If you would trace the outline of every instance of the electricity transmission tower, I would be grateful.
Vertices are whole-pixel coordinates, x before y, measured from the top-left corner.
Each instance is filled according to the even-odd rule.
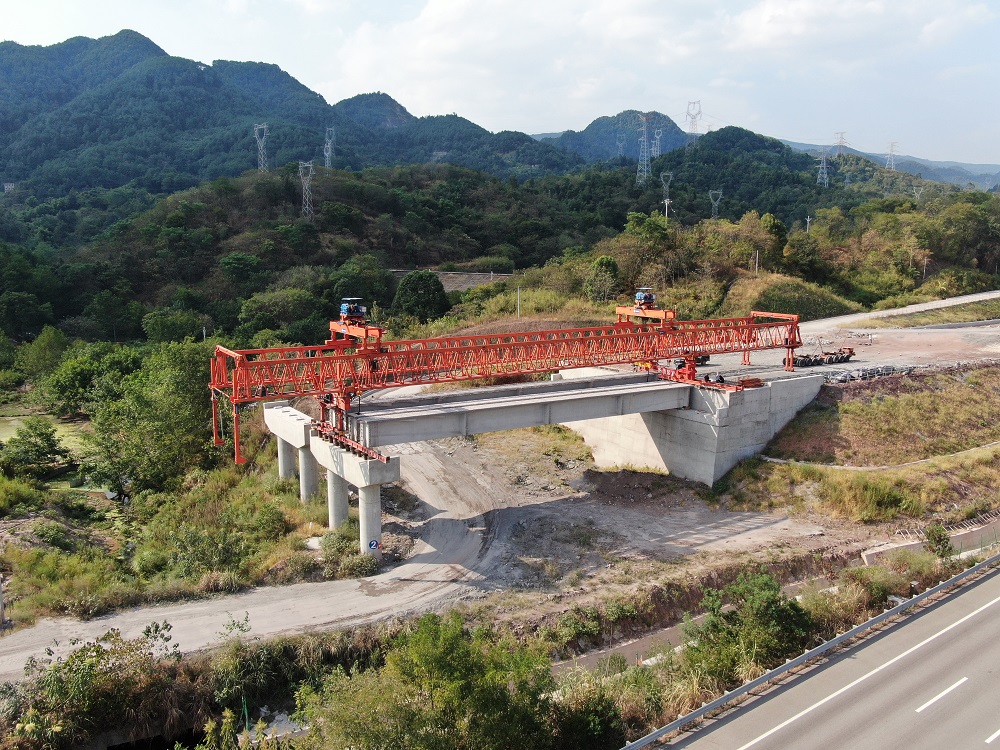
[[[922,186],[916,186],[912,188],[915,200],[919,201],[925,188]]]
[[[331,127],[326,128],[324,147],[323,149],[324,157],[324,166],[329,169],[332,165],[332,158],[334,150],[335,136],[335,129]]]
[[[895,162],[895,150],[898,142],[891,142],[889,146],[889,151],[887,155],[886,162],[886,169],[889,171],[896,171]]]
[[[694,147],[698,132],[698,123],[702,115],[701,105],[700,101],[688,102],[686,116],[686,130],[688,134],[688,141],[685,147],[689,150]]]
[[[656,129],[654,132],[654,138],[651,151],[651,158],[658,158],[661,154],[661,139],[663,131],[662,129]]]
[[[723,190],[709,190],[709,196],[712,206],[712,219],[718,219],[718,208],[723,194]]]
[[[636,184],[643,188],[649,181],[651,175],[650,162],[650,152],[647,126],[649,114],[641,114],[638,116],[640,121],[639,156],[639,160],[637,170]]]
[[[829,181],[827,159],[827,155],[824,151],[820,160],[816,184],[825,188],[829,188]]]
[[[624,148],[626,141],[626,135],[623,131],[619,130],[616,138],[618,153],[618,157],[621,158],[624,154]]]
[[[806,219],[807,229],[807,234],[810,233],[811,226],[812,220],[813,222],[813,217],[807,215]]]
[[[313,161],[299,162],[299,167],[298,171],[302,186],[302,215],[311,221],[314,217],[314,212],[312,203],[311,182],[314,172]]]
[[[663,200],[665,208],[665,212],[664,214],[665,218],[669,218],[669,206],[671,202],[669,195],[669,187],[673,177],[673,172],[663,172],[660,174],[660,178],[663,188]]]
[[[268,133],[268,125],[264,123],[254,125],[254,136],[256,140],[258,148],[258,170],[261,172],[268,172],[266,144]]]
[[[836,156],[839,159],[844,153],[844,149],[848,144],[846,140],[846,131],[838,131],[834,134],[838,137],[835,145],[837,149]]]

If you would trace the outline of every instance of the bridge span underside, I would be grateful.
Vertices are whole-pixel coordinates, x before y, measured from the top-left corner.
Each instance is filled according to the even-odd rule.
[[[348,432],[353,439],[372,447],[562,423],[684,408],[689,404],[691,386],[660,380],[646,373],[631,375],[604,376],[468,389],[427,394],[383,402],[375,401],[365,402],[348,416]]]

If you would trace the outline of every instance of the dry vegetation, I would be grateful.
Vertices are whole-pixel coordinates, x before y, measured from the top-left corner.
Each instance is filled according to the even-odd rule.
[[[858,466],[878,466],[893,465],[958,452],[1000,440],[1000,367],[981,367],[943,370],[825,386],[816,401],[779,434],[769,447],[768,456],[801,461]]]
[[[892,521],[900,518],[923,519],[933,513],[946,523],[972,518],[999,505],[994,488],[1000,484],[1000,447],[990,444],[1000,439],[1000,369],[993,367],[941,370],[912,376],[825,387],[816,405],[798,416],[775,440],[768,453],[794,462],[780,465],[757,458],[742,462],[712,492],[733,509],[790,508],[799,513],[810,512],[867,523]],[[860,471],[841,468],[837,464],[867,467],[895,465],[891,468]],[[904,466],[898,464],[932,459]]]
[[[993,320],[1000,319],[1000,299],[987,300],[925,311],[872,319],[865,323],[865,328],[902,328]]]

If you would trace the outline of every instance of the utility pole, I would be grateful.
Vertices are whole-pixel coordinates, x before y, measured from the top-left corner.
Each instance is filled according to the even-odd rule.
[[[712,219],[718,219],[718,208],[723,194],[723,190],[709,190],[709,196],[712,206]]]
[[[636,185],[644,188],[649,181],[651,175],[649,142],[647,126],[649,114],[639,114],[640,131],[639,146],[639,160],[637,168]]]
[[[268,168],[266,146],[266,142],[268,134],[268,125],[265,123],[254,125],[254,136],[256,140],[258,148],[258,170],[261,172],[267,172]]]
[[[299,167],[298,171],[302,187],[302,214],[306,219],[311,220],[315,217],[312,203],[311,180],[314,174],[313,162],[311,160],[307,162],[299,162]]]
[[[328,170],[332,165],[332,157],[334,152],[335,134],[335,129],[331,127],[326,128],[324,147],[323,149],[324,157],[324,165]]]

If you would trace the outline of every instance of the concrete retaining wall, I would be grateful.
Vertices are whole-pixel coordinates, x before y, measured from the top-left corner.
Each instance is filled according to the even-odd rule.
[[[951,542],[955,549],[959,553],[983,548],[993,544],[1000,538],[1000,518],[979,528],[955,534],[950,537]],[[924,541],[917,541],[908,543],[894,544],[889,544],[862,552],[862,559],[866,566],[878,563],[886,554],[895,550],[917,550],[924,549]]]
[[[742,459],[760,452],[777,432],[803,407],[814,399],[824,381],[820,374],[769,382],[763,387],[734,392],[704,387],[691,387],[687,408],[563,424],[582,435],[593,452],[598,467],[630,466],[662,471],[711,486]],[[563,372],[565,378],[594,375],[592,370]]]

